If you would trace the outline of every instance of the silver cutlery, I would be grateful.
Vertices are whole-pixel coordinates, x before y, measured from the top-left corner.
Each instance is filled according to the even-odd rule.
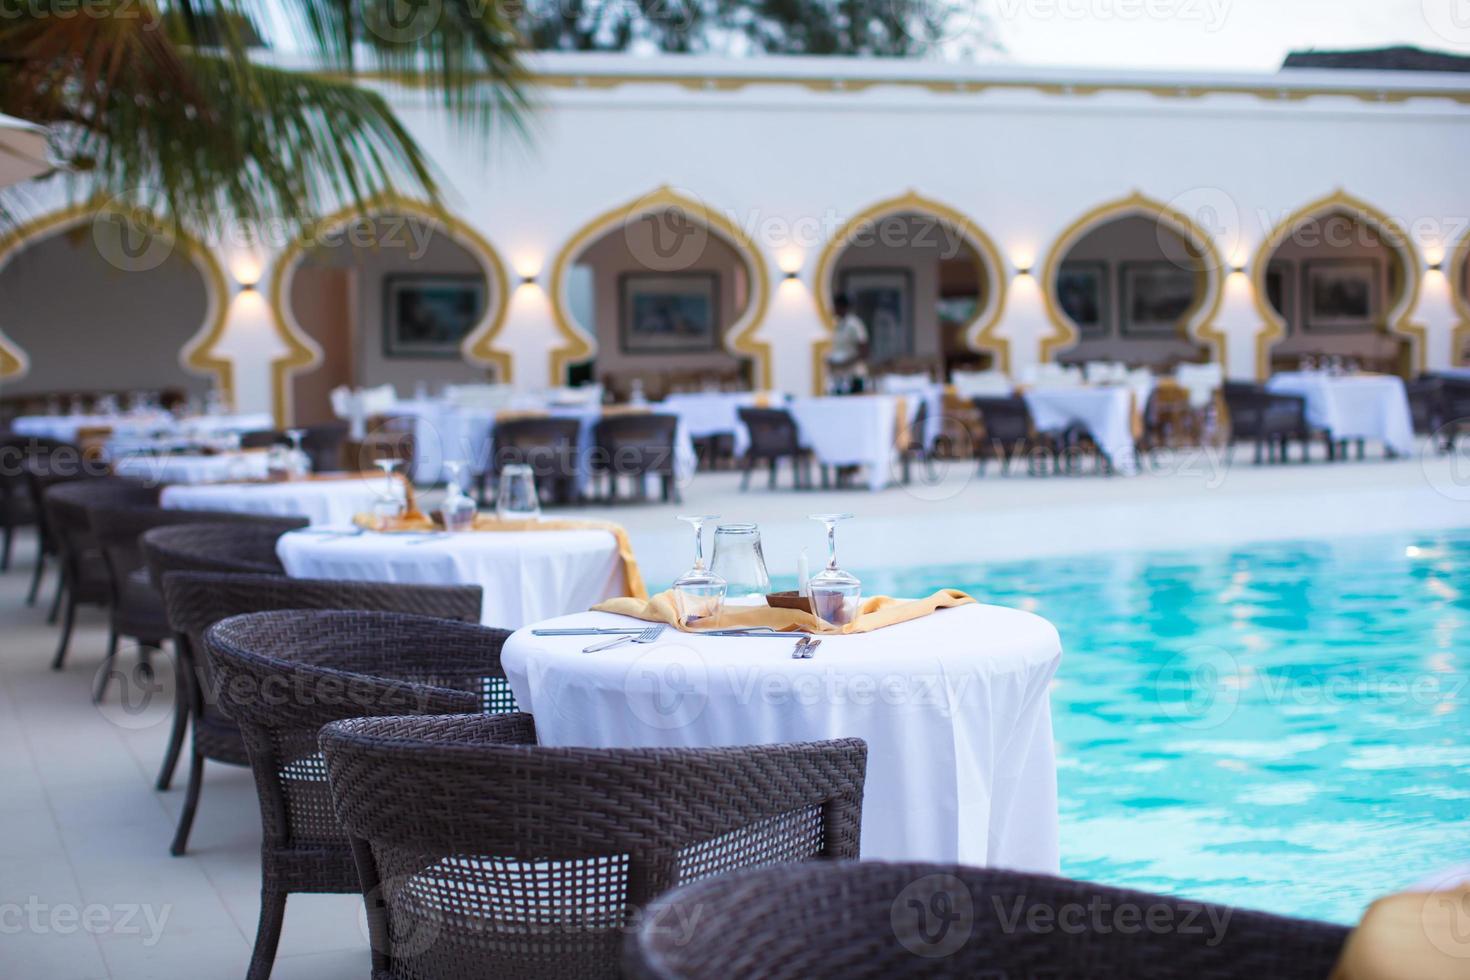
[[[668,626],[664,624],[657,624],[646,628],[635,635],[625,635],[616,637],[583,648],[583,653],[597,652],[609,649],[627,643],[647,644],[656,641]]]
[[[532,634],[538,636],[584,636],[607,635],[619,635],[623,634],[636,635],[642,632],[643,628],[626,629],[620,628],[596,628],[582,627],[580,628],[552,628],[532,629]]]
[[[819,639],[812,638],[803,648],[801,658],[804,659],[809,659],[813,658],[815,649],[823,642]]]
[[[791,659],[804,659],[804,651],[812,637],[803,635],[797,642],[794,647],[791,654]]]

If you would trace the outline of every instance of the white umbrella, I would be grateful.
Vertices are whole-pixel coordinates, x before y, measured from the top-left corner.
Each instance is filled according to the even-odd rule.
[[[45,127],[12,117],[0,113],[0,187],[11,185],[46,173],[56,168],[48,155],[48,132]]]

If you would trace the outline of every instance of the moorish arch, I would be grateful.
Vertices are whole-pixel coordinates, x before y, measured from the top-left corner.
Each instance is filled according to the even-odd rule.
[[[1139,191],[1090,209],[1066,227],[1049,247],[1041,274],[1042,299],[1053,332],[1041,342],[1040,361],[1052,361],[1057,353],[1077,345],[1084,332],[1066,311],[1058,288],[1064,264],[1084,240],[1122,222],[1135,221],[1151,224],[1158,261],[1171,263],[1193,276],[1192,296],[1173,327],[1177,335],[1208,352],[1210,361],[1223,360],[1225,337],[1214,325],[1224,299],[1225,263],[1211,234],[1185,213]],[[1108,295],[1123,295],[1120,279],[1109,270]],[[1177,248],[1179,255],[1167,254]]]
[[[1330,236],[1320,233],[1334,217],[1369,231],[1372,246],[1386,250],[1392,258],[1391,267],[1386,271],[1388,300],[1374,317],[1374,330],[1384,336],[1401,340],[1407,346],[1407,370],[1420,373],[1425,368],[1425,327],[1410,320],[1422,287],[1423,269],[1419,254],[1401,224],[1384,211],[1362,199],[1339,189],[1294,211],[1276,225],[1257,248],[1251,270],[1255,303],[1263,326],[1256,339],[1256,362],[1258,378],[1270,375],[1272,350],[1288,335],[1288,318],[1272,303],[1268,274],[1279,251],[1299,238],[1319,244]],[[1310,237],[1301,234],[1305,228],[1314,230]],[[1292,277],[1297,284],[1305,281]]]
[[[182,258],[198,276],[199,308],[180,315],[178,362],[184,374],[209,378],[227,404],[232,403],[235,391],[232,361],[215,353],[215,346],[224,333],[230,296],[226,275],[216,256],[196,237],[152,210],[97,198],[37,217],[0,236],[0,278],[21,257],[67,239],[86,229],[94,260],[107,264],[107,274],[149,276],[134,292],[143,303],[158,304],[156,275],[163,275]],[[6,320],[15,318],[17,305],[13,295],[0,312],[0,382],[14,382],[29,375],[37,366],[23,344],[5,332]],[[114,288],[100,292],[77,288],[75,254],[64,265],[68,289],[51,291],[51,301],[107,298],[106,321],[116,325],[120,303],[126,304],[129,291]],[[138,349],[146,352],[150,363],[156,363],[157,313],[147,319],[155,336],[138,338]],[[104,353],[92,361],[115,375],[118,361]],[[168,387],[168,379],[158,378],[159,384],[140,377],[128,385],[140,388]],[[107,388],[113,385],[86,383],[82,387]]]
[[[469,365],[492,372],[498,382],[510,382],[513,367],[511,354],[494,346],[509,310],[509,285],[505,266],[494,248],[476,229],[429,203],[388,193],[374,198],[362,207],[348,206],[316,222],[280,254],[273,268],[268,294],[269,304],[286,351],[272,362],[273,407],[279,421],[295,417],[293,381],[300,383],[331,355],[300,316],[301,292],[297,279],[317,271],[317,266],[355,268],[362,256],[390,256],[384,237],[401,239],[404,261],[387,270],[376,270],[382,280],[393,274],[420,273],[431,275],[437,270],[418,263],[417,248],[433,246],[453,252],[458,261],[452,271],[470,270],[485,284],[484,302],[454,356]],[[363,301],[352,305],[346,327],[352,345],[372,346],[375,353],[381,347],[388,299],[381,283],[355,283],[355,287],[365,291]],[[355,360],[345,368],[352,384],[366,384],[376,380],[358,376],[360,367]],[[362,333],[368,318],[377,325],[378,341],[366,344]],[[366,317],[367,305],[377,303],[377,317]],[[444,243],[433,242],[434,233],[444,237]]]
[[[1457,321],[1452,332],[1451,363],[1458,366],[1470,365],[1470,228],[1467,228],[1458,241],[1447,250],[1444,260]]]
[[[1004,262],[992,238],[966,215],[950,206],[913,191],[872,204],[848,219],[827,242],[818,257],[812,291],[823,333],[812,345],[813,390],[820,393],[825,387],[826,361],[836,326],[832,297],[844,289],[839,277],[846,264],[870,248],[901,257],[907,252],[916,260],[937,262],[935,297],[942,303],[945,279],[964,278],[974,302],[957,315],[954,329],[963,349],[992,357],[994,367],[1009,369],[1009,342],[995,333],[1005,306],[1008,277]],[[914,329],[918,331],[920,314],[939,316],[936,310],[916,311]],[[868,323],[870,336],[875,325]]]
[[[769,273],[761,250],[735,222],[688,193],[665,185],[645,195],[599,214],[580,227],[558,252],[550,272],[550,304],[560,343],[550,351],[548,380],[553,387],[569,383],[572,367],[582,363],[598,373],[614,370],[641,378],[645,371],[666,377],[673,373],[734,368],[750,374],[744,381],[758,390],[769,385],[773,374],[770,344],[755,339],[770,303]],[[710,310],[712,334],[699,340],[702,350],[658,352],[656,344],[635,353],[624,342],[629,305],[626,282],[628,277],[670,277],[669,288],[678,289],[677,277],[712,276],[713,295],[694,296],[690,301]],[[574,298],[574,279],[583,272],[584,294]]]

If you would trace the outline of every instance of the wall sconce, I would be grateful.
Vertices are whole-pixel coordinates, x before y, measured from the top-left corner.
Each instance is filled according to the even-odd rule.
[[[1437,261],[1428,265],[1428,270],[1435,272],[1443,272],[1443,262]]]
[[[1237,275],[1244,276],[1246,273],[1246,267],[1238,264],[1231,267],[1231,275]]]
[[[1016,269],[1016,275],[1019,279],[1020,277],[1029,278],[1032,274],[1032,270],[1030,266],[1021,266]]]
[[[783,279],[786,281],[795,281],[799,280],[799,270],[786,270],[783,275]]]
[[[538,278],[536,274],[521,274],[519,280],[518,286],[533,286],[537,284]]]
[[[254,255],[244,254],[235,258],[230,264],[230,274],[243,291],[255,290],[263,273],[262,264]]]

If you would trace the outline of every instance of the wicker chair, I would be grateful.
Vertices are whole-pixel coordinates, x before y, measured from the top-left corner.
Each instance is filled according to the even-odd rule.
[[[674,415],[640,413],[603,417],[594,427],[594,454],[589,463],[594,479],[604,475],[608,483],[607,501],[616,501],[619,477],[632,477],[637,499],[646,498],[646,476],[656,475],[660,478],[662,501],[679,502],[680,496],[675,480],[675,451],[678,417]]]
[[[1453,450],[1455,442],[1461,433],[1470,429],[1470,381],[1458,378],[1444,378],[1440,384],[1440,405],[1445,436],[1445,451]]]
[[[135,481],[112,477],[69,481],[46,489],[44,497],[48,526],[56,541],[60,559],[62,608],[61,631],[51,669],[62,670],[68,652],[78,605],[85,604],[107,607],[113,598],[111,581],[105,557],[91,526],[90,508],[97,506],[154,505],[160,490]]]
[[[758,461],[765,461],[769,468],[768,486],[772,489],[776,488],[778,462],[788,457],[792,464],[793,487],[811,487],[811,450],[802,445],[798,427],[790,412],[784,409],[741,407],[738,411],[739,420],[749,431],[749,445],[742,461],[741,491],[747,490],[752,471]]]
[[[247,524],[231,523],[199,523],[155,528],[145,533],[141,541],[150,563],[156,560],[171,570],[249,573],[284,575],[284,569],[276,553],[276,540],[287,531],[307,526],[306,518],[278,518],[271,521]]]
[[[0,537],[0,572],[9,571],[15,530],[35,524],[38,517],[28,487],[24,463],[27,453],[27,439],[9,432],[0,432]]]
[[[780,862],[857,857],[867,747],[859,738],[804,744],[702,749],[539,748],[529,714],[493,717],[363,718],[328,725],[320,734],[336,813],[354,841],[368,913],[375,979],[618,977],[622,938],[648,902],[671,887],[738,868]]]
[[[984,476],[987,459],[998,461],[1002,476],[1009,474],[1011,463],[1017,455],[1025,455],[1029,473],[1034,475],[1046,473],[1048,459],[1055,468],[1058,438],[1057,434],[1038,432],[1024,398],[1018,395],[977,397],[970,400],[980,421],[984,433],[975,445],[979,475]]]
[[[279,445],[285,446],[291,443],[284,433],[276,430],[255,430],[240,434],[240,447],[247,450],[256,449],[266,449]]]
[[[920,399],[912,420],[906,425],[908,441],[901,453],[901,478],[904,485],[911,483],[911,464],[916,459],[924,465],[926,473],[931,481],[935,478],[933,446],[927,441],[928,429],[929,406],[926,400]]]
[[[302,449],[310,457],[313,471],[318,472],[339,471],[343,469],[344,459],[344,448],[349,428],[345,422],[336,422],[304,427],[301,443]]]
[[[577,418],[514,418],[494,425],[491,443],[491,456],[480,477],[479,496],[485,498],[487,476],[493,476],[497,481],[504,466],[511,464],[523,464],[531,467],[539,492],[553,503],[574,504],[580,496],[578,458],[581,422]]]
[[[1192,980],[1322,980],[1330,974],[1350,930],[1336,925],[1282,917],[1047,876],[994,869],[927,864],[846,862],[776,866],[707,880],[672,892],[654,903],[626,943],[627,975],[644,980],[825,980],[875,980],[899,977],[1079,977],[1133,980],[1188,978]]]
[[[27,441],[22,462],[22,474],[36,521],[39,539],[37,557],[26,602],[30,606],[35,605],[48,561],[59,561],[60,556],[56,536],[51,532],[44,502],[45,493],[51,486],[104,474],[88,472],[82,465],[83,457],[79,447],[53,440],[37,438]],[[48,622],[55,623],[62,595],[61,583],[59,579]],[[62,462],[63,453],[70,462]]]
[[[263,822],[261,914],[247,980],[263,980],[270,974],[289,893],[352,893],[361,890],[352,847],[334,815],[317,738],[321,727],[331,721],[362,716],[513,711],[514,701],[500,665],[500,650],[509,632],[426,617],[370,612],[318,612],[294,610],[231,617],[207,629],[203,642],[217,676],[220,707],[239,724],[256,783]],[[422,793],[417,802],[422,810],[440,809],[441,802],[426,806]]]
[[[1301,443],[1303,461],[1309,459],[1310,445],[1313,434],[1306,418],[1304,397],[1269,392],[1264,386],[1252,383],[1227,381],[1222,388],[1230,426],[1232,446],[1235,440],[1247,439],[1255,442],[1255,464],[1278,459],[1283,462],[1288,461],[1290,440],[1295,439]],[[1334,443],[1328,437],[1329,458],[1335,455]]]

